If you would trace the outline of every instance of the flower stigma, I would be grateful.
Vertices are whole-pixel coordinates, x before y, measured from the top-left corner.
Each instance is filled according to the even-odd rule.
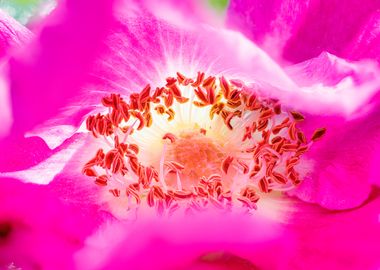
[[[311,145],[325,134],[326,128],[318,128],[309,140],[297,125],[306,119],[301,113],[283,108],[278,100],[263,96],[256,85],[248,86],[239,80],[229,80],[224,77],[207,76],[200,71],[195,78],[189,78],[178,72],[175,77],[166,78],[166,86],[153,89],[149,84],[139,93],[132,93],[127,101],[119,94],[111,94],[101,99],[106,112],[88,116],[86,126],[102,147],[98,149],[94,157],[83,166],[83,174],[93,178],[96,184],[104,188],[111,196],[123,201],[128,209],[136,209],[143,204],[156,209],[158,214],[169,216],[181,208],[187,213],[204,210],[211,207],[223,210],[231,210],[237,207],[250,213],[257,208],[257,203],[262,195],[276,191],[285,191],[298,186],[302,181],[302,177],[297,169],[303,154],[307,152]]]

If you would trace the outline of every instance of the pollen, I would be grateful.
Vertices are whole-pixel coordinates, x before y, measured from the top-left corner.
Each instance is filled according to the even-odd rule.
[[[99,143],[99,148],[93,158],[83,166],[83,173],[114,198],[123,202],[127,209],[138,209],[142,204],[155,209],[158,214],[169,216],[182,209],[186,213],[203,210],[210,207],[224,210],[245,209],[251,212],[257,209],[257,203],[262,195],[276,191],[288,190],[299,185],[303,179],[297,168],[303,159],[303,155],[309,150],[313,143],[322,139],[326,132],[326,128],[317,128],[313,134],[305,134],[300,127],[307,118],[301,113],[285,107],[278,100],[264,96],[257,85],[247,85],[242,81],[223,77],[209,76],[202,72],[193,77],[188,77],[178,72],[175,77],[167,77],[165,85],[154,88],[147,84],[139,93],[132,93],[128,98],[114,93],[104,97],[101,102],[106,112],[88,116],[86,123],[87,129]]]

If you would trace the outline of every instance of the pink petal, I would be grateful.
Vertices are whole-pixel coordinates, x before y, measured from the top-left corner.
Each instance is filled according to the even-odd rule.
[[[10,50],[23,44],[31,38],[31,34],[30,31],[4,12],[0,10],[0,58],[7,56]]]
[[[353,40],[367,20],[380,6],[379,2],[374,0],[359,1],[353,0],[345,1],[343,5],[339,0],[329,1],[292,1],[288,0],[270,1],[231,0],[228,12],[228,23],[241,31],[260,45],[275,58],[282,59],[293,62],[300,62],[316,56],[325,51],[338,55],[342,55],[342,50]]]
[[[0,178],[0,195],[1,199],[0,212],[0,267],[6,270],[11,263],[16,267],[27,269],[69,269],[74,267],[73,262],[73,253],[82,247],[84,239],[93,229],[92,221],[83,217],[81,213],[80,209],[70,208],[64,205],[55,197],[48,192],[46,187],[29,184],[25,184],[12,179]]]
[[[280,269],[286,261],[282,260],[288,256],[292,246],[291,235],[284,235],[281,227],[270,221],[257,217],[234,214],[220,214],[208,212],[193,217],[164,219],[150,218],[140,219],[132,224],[116,224],[105,227],[87,241],[87,247],[77,254],[76,258],[79,268],[87,267],[87,269],[118,269],[127,266],[134,269],[198,269],[197,267],[204,266],[200,269],[219,269],[216,260],[211,259],[221,253],[240,259],[240,267],[243,262],[251,268],[236,268],[237,261],[232,269]],[[209,259],[210,265],[205,264],[207,255]],[[276,260],[269,259],[276,253]],[[98,254],[95,259],[94,254]]]
[[[149,83],[153,86],[162,84],[168,76],[174,76],[178,70],[188,76],[196,76],[196,71],[207,71],[213,74],[225,74],[251,81],[255,78],[269,82],[273,85],[292,88],[294,84],[287,76],[278,65],[273,62],[263,51],[239,34],[228,30],[215,29],[202,26],[196,27],[191,25],[185,29],[157,19],[145,11],[137,10],[136,13],[119,15],[120,24],[112,30],[113,34],[106,40],[107,46],[99,55],[96,64],[92,67],[91,76],[88,80],[79,97],[70,102],[68,108],[55,119],[34,130],[29,134],[41,136],[51,148],[57,147],[64,139],[76,132],[87,114],[91,111],[99,109],[100,99],[111,92],[121,93],[127,95],[132,92],[139,91]],[[52,137],[52,130],[62,130],[60,126],[64,126],[64,132],[59,134],[60,140]],[[220,45],[215,47],[215,43]]]
[[[108,32],[113,22],[112,9],[114,1],[105,0],[97,1],[68,1],[60,3],[59,8],[53,12],[40,32],[37,39],[23,51],[21,55],[11,63],[11,76],[12,98],[14,109],[14,117],[16,128],[21,131],[25,131],[58,112],[59,108],[66,104],[67,100],[76,95],[88,77],[88,71],[102,47],[102,43]]]
[[[288,228],[292,232],[298,234],[295,254],[296,256],[290,259],[291,263],[288,265],[293,269],[353,269],[378,269],[380,266],[379,252],[380,230],[380,222],[379,215],[380,203],[379,190],[377,189],[366,202],[362,207],[347,211],[328,211],[316,206],[303,204],[296,205],[298,211],[294,212],[292,223]]]
[[[4,164],[3,173],[0,173],[0,176],[16,178],[24,182],[46,185],[50,183],[66,166],[68,162],[73,156],[84,144],[86,135],[82,134],[78,134],[67,140],[60,148],[57,148],[54,152],[47,148],[46,144],[41,143],[40,139],[34,138],[14,140],[17,148],[13,148],[12,140],[11,142],[4,142],[8,149],[11,148],[8,155],[4,159]],[[26,144],[28,147],[23,147],[22,143]]]
[[[31,32],[15,20],[0,10],[0,60],[1,58],[0,67],[0,122],[2,123],[0,127],[0,138],[5,136],[9,131],[11,127],[12,123],[11,103],[10,96],[8,90],[7,77],[6,75],[8,71],[5,63],[7,59],[15,49],[25,43],[29,39],[31,38]]]
[[[362,27],[358,32],[344,52],[344,56],[351,59],[355,59],[372,58],[380,62],[380,12],[376,10],[372,15]]]
[[[297,74],[297,80],[305,84],[320,81],[327,85],[333,85],[330,91],[342,101],[335,100],[336,106],[342,105],[341,112],[331,112],[322,107],[315,112],[304,110],[306,119],[300,126],[309,139],[315,130],[322,127],[327,128],[326,135],[312,146],[305,156],[306,165],[304,169],[306,174],[305,180],[299,187],[290,193],[305,201],[319,204],[324,207],[331,209],[344,209],[358,206],[366,200],[371,190],[370,183],[378,175],[377,166],[372,160],[377,159],[380,153],[374,149],[380,145],[380,126],[377,120],[380,114],[379,103],[377,87],[363,87],[362,82],[369,81],[368,78],[372,76],[379,76],[375,73],[367,72],[368,63],[351,63],[329,55],[323,55],[319,57],[293,67],[292,74]],[[351,80],[351,86],[339,87],[340,83]],[[317,102],[309,102],[310,106],[318,106]],[[323,95],[327,96],[331,94],[325,91]],[[365,96],[360,95],[367,92]]]

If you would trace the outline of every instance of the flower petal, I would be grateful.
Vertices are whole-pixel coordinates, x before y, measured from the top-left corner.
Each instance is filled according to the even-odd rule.
[[[294,213],[292,220],[292,224],[287,227],[291,232],[297,234],[297,249],[294,253],[295,257],[291,259],[290,268],[295,269],[353,269],[379,269],[380,263],[378,254],[379,250],[380,232],[379,212],[380,206],[380,194],[377,188],[371,195],[364,205],[358,208],[347,211],[329,211],[316,206],[299,202],[297,209]]]
[[[82,216],[80,209],[76,208],[71,208],[64,205],[53,195],[49,193],[45,186],[41,186],[30,184],[25,184],[13,179],[4,178],[0,178],[0,195],[1,199],[0,212],[0,237],[1,241],[0,250],[0,267],[3,269],[9,269],[11,264],[22,269],[32,269],[36,268],[45,269],[69,269],[74,267],[73,262],[73,253],[80,249],[86,236],[91,233],[94,227],[91,220]]]
[[[168,76],[174,76],[178,70],[188,76],[196,76],[196,71],[205,71],[214,74],[226,74],[250,81],[257,79],[269,82],[278,87],[286,87],[293,88],[294,84],[287,76],[278,65],[273,62],[262,50],[238,33],[231,31],[200,26],[189,26],[185,29],[158,19],[145,11],[138,10],[130,15],[131,10],[125,8],[127,14],[119,14],[119,25],[112,29],[113,33],[106,41],[106,46],[91,71],[91,75],[78,98],[74,99],[66,110],[54,120],[33,131],[31,135],[38,135],[44,138],[50,147],[57,147],[59,143],[77,131],[84,118],[89,111],[95,111],[99,109],[100,99],[111,92],[127,95],[132,92],[139,91],[147,84],[156,85],[161,85]],[[52,140],[51,129],[57,130],[57,126],[64,126],[69,132],[60,134],[61,140]]]
[[[79,268],[88,267],[88,269],[119,268],[126,266],[136,269],[191,269],[197,265],[204,263],[203,267],[207,266],[206,261],[217,266],[218,258],[224,254],[238,258],[251,268],[229,268],[227,269],[277,269],[287,261],[281,260],[286,257],[291,249],[291,235],[283,235],[280,226],[269,221],[256,217],[233,214],[217,214],[212,211],[192,217],[172,218],[168,220],[153,218],[140,219],[131,224],[115,224],[106,227],[88,240],[87,247],[77,254],[76,258]],[[94,254],[102,254],[95,261]],[[275,252],[276,260],[269,259]]]
[[[59,8],[52,13],[47,20],[46,26],[42,28],[36,40],[22,52],[19,57],[11,62],[11,79],[12,99],[14,111],[15,128],[21,131],[29,130],[33,126],[55,114],[66,103],[68,99],[76,95],[80,88],[86,80],[89,69],[102,46],[101,44],[113,22],[112,11],[114,1],[105,0],[99,1],[68,1],[60,3]]]
[[[0,60],[1,58],[0,67],[0,122],[2,123],[0,129],[0,138],[5,136],[9,131],[11,127],[12,123],[11,103],[10,96],[8,92],[7,77],[7,67],[5,63],[7,58],[11,55],[12,51],[23,44],[30,39],[32,35],[28,29],[23,26],[15,20],[0,10]]]
[[[21,45],[27,41],[31,38],[31,32],[11,17],[7,15],[7,14],[0,10],[0,58],[7,56],[10,50]]]
[[[342,55],[342,51],[353,39],[367,20],[380,6],[380,2],[372,0],[360,1],[353,0],[345,1],[344,5],[339,0],[327,1],[292,1],[290,0],[270,1],[231,0],[228,12],[228,23],[234,27],[240,30],[254,41],[263,46],[268,53],[279,60],[283,59],[293,62],[300,62],[316,56],[325,51],[338,55]]]
[[[344,56],[350,59],[354,59],[373,58],[380,62],[380,12],[376,11],[368,19],[361,29],[349,45],[344,51]]]
[[[315,86],[315,93],[311,92],[309,97],[317,99],[303,105],[314,106],[316,111],[303,109],[306,120],[299,125],[309,139],[315,130],[322,127],[327,128],[326,134],[322,139],[315,143],[305,155],[305,162],[310,165],[304,167],[306,180],[299,187],[290,193],[305,201],[319,204],[324,207],[331,209],[344,209],[358,206],[367,199],[371,189],[370,183],[377,173],[377,166],[371,161],[380,155],[375,149],[380,143],[380,125],[377,120],[380,114],[379,86],[368,84],[369,78],[378,76],[376,70],[371,70],[369,63],[351,63],[327,54],[323,54],[319,57],[294,66],[290,73],[297,74],[299,83],[307,84],[319,81],[331,86],[330,92],[322,92],[328,100],[329,95],[335,96],[335,101],[331,103],[331,109],[336,111],[330,111],[323,107],[318,109],[318,99],[323,100],[323,96],[316,98],[319,89]],[[349,84],[343,83],[348,80]],[[341,105],[341,109],[337,108]]]

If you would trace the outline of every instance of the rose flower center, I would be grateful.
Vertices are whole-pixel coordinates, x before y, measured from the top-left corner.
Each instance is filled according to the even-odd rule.
[[[309,140],[298,126],[305,119],[301,113],[282,108],[278,100],[264,97],[256,85],[248,86],[238,80],[228,80],[223,77],[206,76],[201,72],[194,78],[189,78],[179,73],[174,77],[166,78],[166,86],[153,89],[148,85],[139,93],[132,93],[127,101],[117,93],[103,98],[102,103],[108,110],[102,114],[90,115],[86,121],[86,127],[99,141],[100,148],[92,159],[83,166],[83,174],[95,179],[96,184],[105,188],[108,193],[125,203],[128,210],[137,208],[143,204],[156,208],[160,215],[170,215],[179,209],[183,209],[187,212],[198,211],[210,207],[221,209],[231,209],[235,207],[243,207],[250,211],[256,209],[260,194],[289,189],[300,184],[303,179],[297,169],[303,155],[315,141],[321,138],[326,130],[322,128],[316,130]]]

